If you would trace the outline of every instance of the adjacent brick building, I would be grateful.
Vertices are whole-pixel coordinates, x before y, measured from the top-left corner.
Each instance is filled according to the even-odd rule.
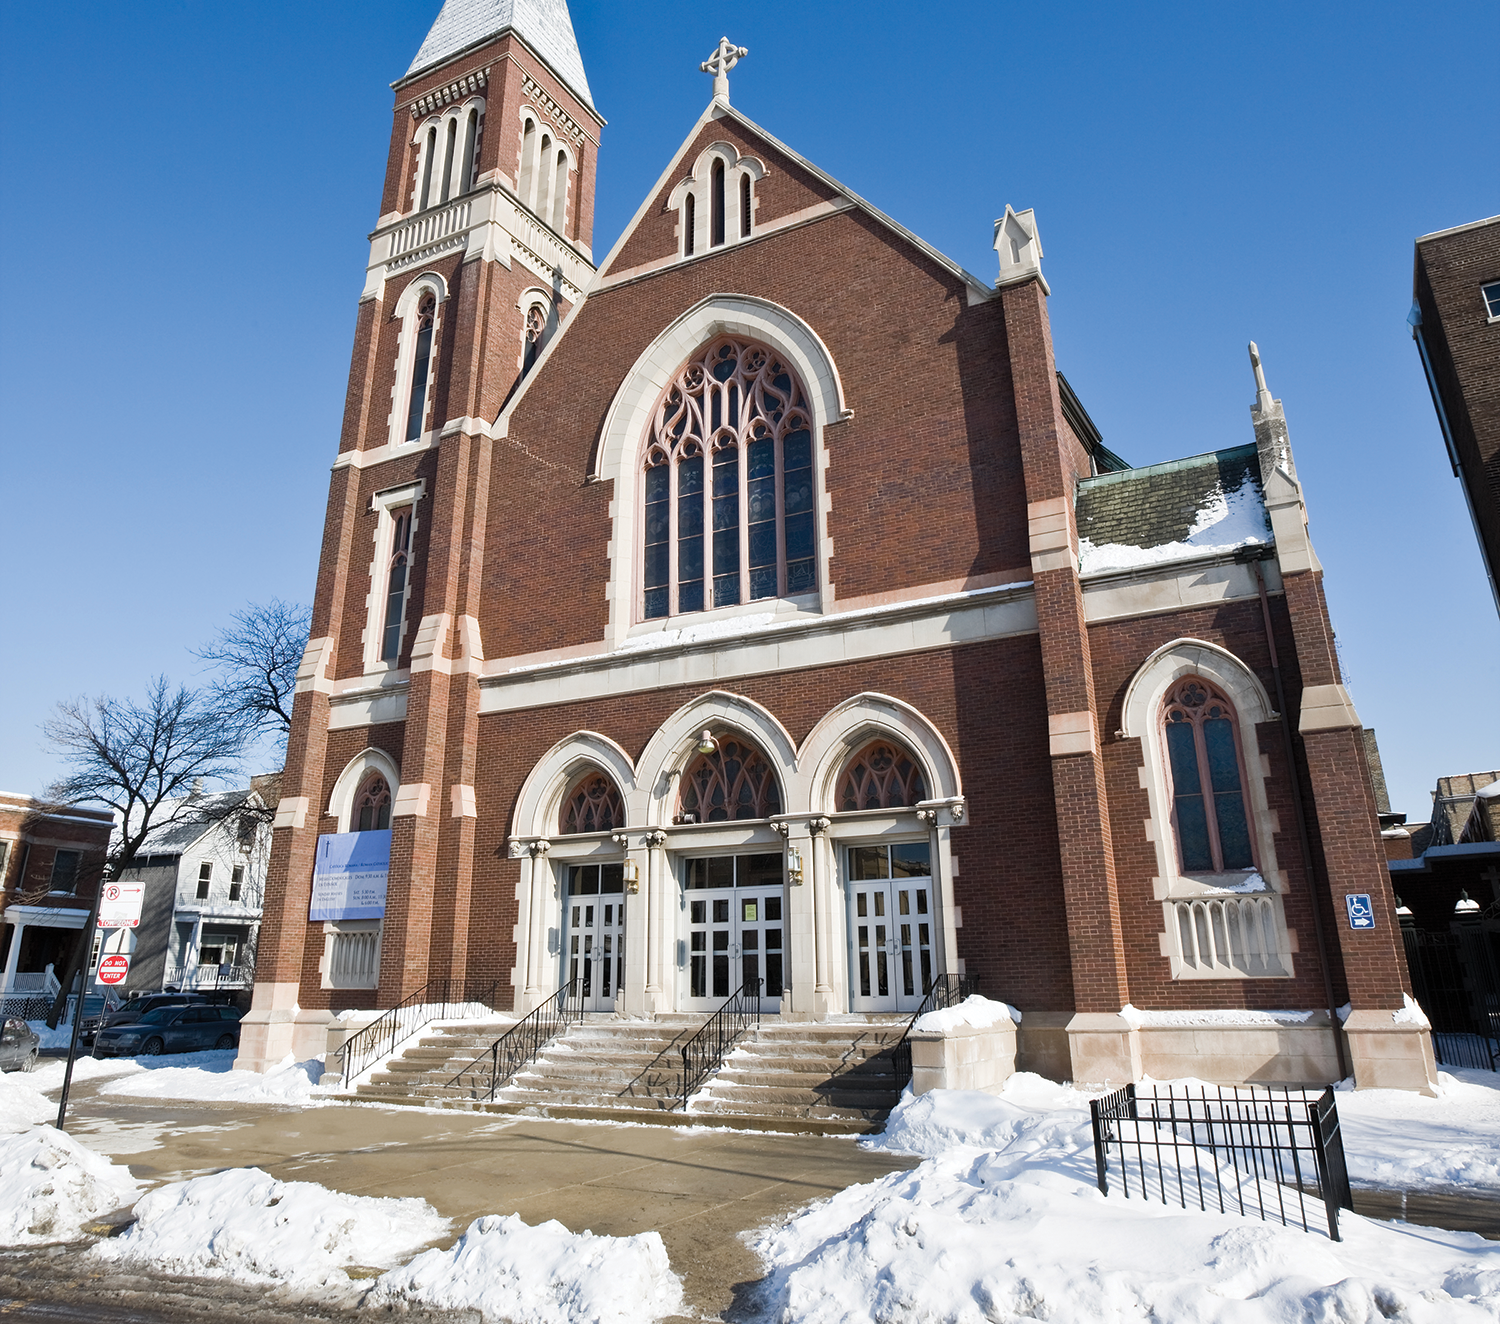
[[[1500,220],[1500,215],[1423,236],[1415,244],[1413,307],[1409,319],[1454,474],[1462,483],[1495,604],[1500,611],[1500,432]]]
[[[449,0],[397,92],[390,164],[364,292],[274,843],[244,1067],[318,1051],[335,1012],[390,1007],[440,978],[498,987],[497,1005],[527,1010],[569,981],[596,1012],[708,1012],[750,978],[781,1017],[913,1011],[938,972],[978,972],[986,992],[1020,1007],[1022,1065],[1088,1081],[1174,1074],[1281,1080],[1332,1079],[1340,1066],[1329,1009],[1350,1002],[1347,1045],[1359,1081],[1422,1086],[1433,1079],[1430,1045],[1398,1012],[1407,991],[1359,722],[1342,682],[1282,410],[1260,376],[1245,446],[1134,470],[1112,455],[1054,363],[1036,217],[1007,207],[995,226],[996,282],[968,273],[731,107],[722,44],[713,98],[616,245],[596,266],[590,244],[599,119],[563,7]],[[313,888],[333,850],[385,850],[386,895],[333,906]],[[1348,924],[1345,894],[1365,898],[1360,928]]]

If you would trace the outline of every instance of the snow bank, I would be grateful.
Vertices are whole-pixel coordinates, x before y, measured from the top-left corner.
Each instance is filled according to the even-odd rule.
[[[1268,521],[1257,486],[1247,478],[1238,489],[1226,494],[1221,490],[1214,492],[1199,511],[1194,524],[1182,541],[1144,548],[1123,544],[1094,544],[1081,536],[1079,573],[1083,575],[1171,562],[1207,555],[1226,553],[1243,546],[1264,544],[1271,538]]]
[[[1256,1026],[1269,1027],[1309,1023],[1317,1013],[1309,1010],[1280,1010],[1262,1011],[1245,1009],[1160,1011],[1139,1009],[1128,1003],[1121,1009],[1121,1018],[1135,1028],[1208,1026]]]
[[[1368,1324],[1395,1317],[1412,1324],[1461,1324],[1500,1317],[1500,1247],[1471,1234],[1373,1222],[1345,1212],[1340,1219],[1344,1242],[1255,1219],[1099,1195],[1085,1095],[1032,1076],[1019,1076],[1000,1095],[939,1091],[903,1101],[875,1147],[934,1154],[915,1169],[847,1190],[763,1232],[752,1242],[768,1270],[757,1305],[784,1324],[866,1324],[897,1319],[963,1322],[1024,1318],[1102,1321],[1170,1320],[1175,1324],[1290,1324],[1306,1320]]]
[[[146,1262],[169,1272],[261,1282],[282,1282],[299,1287],[340,1287],[350,1282],[344,1268],[352,1265],[381,1267],[396,1263],[448,1231],[450,1223],[420,1198],[377,1198],[346,1195],[309,1182],[280,1182],[257,1168],[241,1168],[163,1186],[142,1197],[135,1206],[136,1222],[119,1237],[97,1243],[90,1252],[106,1260]]]
[[[47,1099],[39,1085],[39,1073],[16,1073],[0,1074],[0,1126],[18,1130],[32,1124],[55,1119],[58,1111],[58,1101]]]
[[[61,1023],[54,1029],[49,1029],[44,1019],[26,1021],[29,1028],[40,1038],[39,1049],[44,1050],[61,1048],[66,1049],[70,1046],[72,1034],[72,1022]]]
[[[623,1238],[571,1232],[556,1220],[532,1227],[515,1215],[489,1216],[475,1220],[451,1250],[431,1250],[376,1281],[367,1305],[423,1304],[443,1310],[478,1309],[488,1318],[527,1324],[641,1324],[684,1310],[680,1280],[671,1270],[661,1236],[655,1231]]]
[[[1500,1193],[1500,1074],[1480,1071],[1439,1072],[1439,1094],[1434,1098],[1399,1090],[1354,1090],[1346,1085],[1338,1088],[1337,1103],[1351,1179],[1355,1183],[1397,1189],[1476,1187]]]
[[[78,1236],[83,1224],[133,1202],[140,1188],[127,1169],[81,1146],[74,1138],[49,1126],[40,1126],[0,1136],[0,1245],[69,1240]]]
[[[265,1073],[234,1071],[235,1050],[223,1050],[184,1055],[190,1065],[171,1065],[161,1059],[136,1059],[137,1073],[103,1087],[100,1093],[137,1098],[159,1097],[217,1102],[247,1102],[304,1105],[316,1099],[315,1087],[323,1072],[323,1061],[316,1059],[298,1062],[291,1055]]]
[[[914,1022],[912,1030],[940,1033],[945,1033],[961,1027],[987,1028],[1007,1018],[1019,1025],[1022,1013],[1007,1004],[974,994],[958,1004],[936,1011],[926,1013]]]

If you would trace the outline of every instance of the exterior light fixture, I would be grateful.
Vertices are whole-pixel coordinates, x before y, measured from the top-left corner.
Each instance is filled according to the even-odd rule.
[[[625,892],[630,895],[635,895],[639,893],[640,883],[639,865],[636,861],[628,859],[623,863],[623,875]]]
[[[803,882],[803,863],[800,848],[794,846],[789,848],[787,852],[787,871],[789,883],[794,886],[800,886]]]
[[[699,753],[710,754],[716,751],[718,746],[710,730],[704,729],[701,733],[696,747]]]

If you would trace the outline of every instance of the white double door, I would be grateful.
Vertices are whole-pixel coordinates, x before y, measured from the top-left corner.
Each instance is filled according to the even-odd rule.
[[[622,863],[570,866],[567,871],[565,978],[573,982],[573,991],[584,1011],[613,1011],[624,980],[625,946],[625,902]]]
[[[781,852],[759,854],[691,859],[683,861],[683,901],[687,924],[684,1011],[714,1011],[743,986],[760,980],[762,1013],[778,1013],[787,969],[786,928],[784,922],[784,858]]]
[[[850,1011],[870,1013],[915,1011],[927,995],[935,975],[934,958],[935,921],[929,845],[924,842],[854,847],[847,851],[848,928],[850,957]]]

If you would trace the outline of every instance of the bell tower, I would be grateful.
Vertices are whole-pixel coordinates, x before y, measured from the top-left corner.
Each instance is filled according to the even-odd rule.
[[[246,1019],[241,1063],[249,1066],[322,1051],[329,1006],[391,1006],[430,981],[469,970],[479,676],[485,655],[477,618],[489,483],[499,412],[591,279],[595,172],[603,120],[595,110],[565,0],[446,0],[408,70],[397,80],[388,166],[359,303],[344,418],[333,467],[310,639],[299,677],[269,873],[254,1006]],[[379,783],[390,789],[388,897],[380,919],[311,920],[310,888],[318,837],[352,830],[348,793]]]

